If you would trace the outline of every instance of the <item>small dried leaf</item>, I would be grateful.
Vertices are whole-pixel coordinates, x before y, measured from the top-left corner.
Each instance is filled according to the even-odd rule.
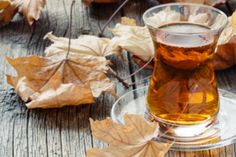
[[[112,32],[115,36],[112,40],[114,47],[114,48],[119,49],[118,46],[122,51],[122,49],[132,53],[137,56],[138,56],[145,61],[148,61],[154,53],[154,49],[153,45],[152,40],[150,37],[150,35],[148,29],[145,27],[135,26],[131,26],[119,24],[117,24],[114,29],[111,30]]]
[[[114,84],[109,80],[105,74],[107,67],[108,61],[103,57],[98,57],[89,55],[83,56],[76,54],[70,54],[68,59],[66,59],[66,53],[57,53],[53,55],[44,57],[35,56],[23,57],[15,59],[7,58],[9,64],[15,68],[17,72],[18,76],[15,77],[7,75],[7,79],[8,83],[14,87],[16,91],[26,103],[27,108],[49,108],[62,107],[66,105],[72,105],[89,104],[94,102],[93,97],[98,97],[101,93],[106,91],[109,92],[114,93]]]
[[[95,148],[88,150],[87,157],[127,157],[133,156],[138,157],[164,157],[164,156],[170,148],[172,144],[162,143],[157,142],[152,140],[157,136],[158,132],[158,123],[152,123],[150,124],[146,122],[142,116],[136,115],[125,115],[124,120],[124,125],[114,123],[111,119],[107,119],[102,121],[96,121],[90,120],[92,132],[94,137],[105,142],[109,144],[109,147],[104,149],[95,149]]]

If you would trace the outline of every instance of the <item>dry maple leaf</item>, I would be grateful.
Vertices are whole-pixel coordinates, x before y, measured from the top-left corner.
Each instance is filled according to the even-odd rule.
[[[116,53],[120,50],[117,47],[113,46],[113,44],[110,39],[106,38],[100,38],[96,36],[88,35],[83,35],[76,39],[71,39],[70,52],[71,53],[75,53],[83,55],[103,56],[108,56],[112,54]],[[47,55],[48,56],[52,55],[56,53],[63,52],[67,52],[69,41],[69,39],[67,38],[61,37],[57,37],[50,32],[44,37],[47,38],[54,43],[44,51]]]
[[[114,84],[109,80],[105,74],[107,70],[107,65],[109,62],[103,57],[98,57],[89,55],[85,56],[85,55],[82,56],[74,53],[69,55],[68,59],[66,59],[67,53],[60,52],[53,55],[44,57],[34,56],[24,57],[15,59],[7,58],[10,65],[14,67],[17,72],[18,76],[15,77],[7,75],[7,79],[8,83],[14,87],[16,91],[26,103],[27,108],[50,108],[61,107],[66,105],[70,105],[89,104],[94,102],[93,97],[98,97],[101,93],[106,91],[109,92],[114,93]]]
[[[15,15],[18,12],[22,14],[26,19],[30,25],[35,21],[33,20],[38,20],[40,16],[40,14],[45,4],[45,0],[13,0],[9,2],[11,3],[0,8],[0,25],[4,25],[9,23]],[[0,0],[0,6],[7,2],[5,1],[7,0]]]
[[[124,125],[115,123],[109,118],[105,120],[101,121],[96,121],[90,120],[92,132],[94,137],[105,142],[109,144],[109,147],[104,149],[99,149],[94,148],[87,151],[87,157],[129,157],[133,156],[138,157],[164,157],[170,148],[172,144],[164,143],[160,143],[153,140],[158,134],[158,123],[150,123],[152,124],[147,123],[143,117],[138,115],[125,115],[124,120]]]

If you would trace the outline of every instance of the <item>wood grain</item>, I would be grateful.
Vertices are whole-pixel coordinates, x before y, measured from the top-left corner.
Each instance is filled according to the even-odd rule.
[[[93,138],[91,134],[89,123],[89,117],[96,119],[103,119],[110,115],[110,109],[115,100],[112,96],[105,94],[100,97],[94,105],[85,105],[78,107],[67,107],[60,109],[56,109],[44,110],[40,109],[34,110],[28,110],[20,99],[15,93],[13,89],[6,84],[5,77],[6,73],[11,74],[15,73],[10,66],[6,63],[5,56],[16,57],[30,55],[43,55],[44,50],[51,43],[47,40],[43,40],[44,35],[51,31],[58,36],[64,36],[68,37],[69,16],[71,0],[48,0],[45,8],[41,16],[40,20],[31,27],[18,15],[8,26],[0,28],[0,122],[0,157],[85,157],[87,148],[96,147],[101,148],[107,145]],[[84,7],[80,0],[77,0],[75,5],[72,34],[74,39],[81,34],[98,34],[103,26],[118,4],[106,5],[93,5],[89,8]],[[157,4],[156,0],[139,1],[141,0],[134,0],[127,5],[114,19],[108,27],[112,27],[119,21],[121,16],[128,16],[136,18],[142,25],[141,17],[142,13],[149,7]],[[235,146],[225,147],[211,151],[197,152],[178,152],[170,151],[167,157],[235,157]],[[130,54],[124,53],[125,61],[120,60],[116,57],[110,57],[113,64],[112,67],[117,72],[120,77],[126,77],[139,68],[132,62]],[[217,78],[219,87],[236,92],[236,70],[234,66],[233,68],[222,72],[217,72]],[[151,73],[144,70],[126,81],[131,83],[137,83]],[[117,83],[117,93],[120,95],[128,91],[119,83]],[[105,36],[111,36],[110,32],[106,31]],[[231,6],[236,6],[231,1]],[[129,89],[137,88],[139,85]]]

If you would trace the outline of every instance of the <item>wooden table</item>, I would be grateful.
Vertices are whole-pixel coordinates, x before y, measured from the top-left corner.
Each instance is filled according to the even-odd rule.
[[[96,119],[103,119],[109,116],[111,107],[115,100],[112,96],[105,94],[98,99],[96,104],[77,107],[67,107],[60,109],[56,109],[44,110],[40,109],[34,110],[28,110],[24,105],[20,98],[15,94],[14,90],[7,85],[5,78],[4,73],[15,74],[6,62],[5,55],[14,57],[30,55],[43,55],[44,49],[51,43],[47,40],[43,40],[44,35],[51,31],[58,36],[68,36],[69,15],[71,0],[47,0],[47,4],[39,21],[31,27],[19,16],[15,18],[13,22],[6,26],[0,29],[0,122],[0,157],[59,157],[84,157],[88,148],[95,147],[101,148],[107,145],[98,141],[92,137],[89,125],[89,117]],[[88,9],[83,6],[80,0],[77,0],[75,7],[73,25],[73,37],[75,38],[84,33],[97,34],[108,18],[118,5],[106,5],[108,6],[95,5]],[[121,16],[125,16],[134,17],[137,21],[141,21],[141,16],[144,11],[157,3],[155,0],[150,1],[146,0],[133,0],[113,19],[109,27],[113,26],[119,21]],[[170,157],[236,157],[236,147],[232,145],[230,146],[213,150],[198,152],[178,152],[170,151],[168,155]],[[225,71],[217,72],[217,79],[220,88],[231,90],[236,92],[236,69],[234,67]],[[111,57],[113,64],[113,68],[117,71],[120,76],[127,76],[138,68],[130,59],[130,54],[124,54],[128,61],[126,62],[120,60],[115,57]],[[128,81],[133,82],[137,82],[144,77],[151,71],[142,71]],[[118,83],[117,88],[118,95],[124,94],[127,90]],[[230,4],[232,8],[236,3],[232,1]],[[112,36],[106,30],[105,36]],[[135,89],[137,86],[133,86]]]

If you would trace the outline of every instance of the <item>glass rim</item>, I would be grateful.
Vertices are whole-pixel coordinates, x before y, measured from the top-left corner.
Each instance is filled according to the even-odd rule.
[[[156,6],[152,7],[145,11],[142,17],[142,18],[144,22],[147,27],[152,28],[156,30],[163,31],[163,30],[160,29],[160,27],[154,27],[148,24],[147,20],[147,14],[156,9],[166,7],[176,6],[180,5],[189,6],[197,6],[209,9],[210,10],[212,10],[216,12],[224,17],[224,23],[219,28],[215,29],[211,29],[207,30],[208,31],[194,33],[176,32],[164,30],[164,33],[165,32],[169,32],[171,34],[177,34],[181,35],[182,34],[184,35],[189,34],[189,35],[193,34],[210,33],[216,33],[221,30],[223,30],[228,23],[228,18],[226,14],[222,11],[221,10],[211,6],[202,4],[194,3],[166,3],[168,4],[163,4]]]

